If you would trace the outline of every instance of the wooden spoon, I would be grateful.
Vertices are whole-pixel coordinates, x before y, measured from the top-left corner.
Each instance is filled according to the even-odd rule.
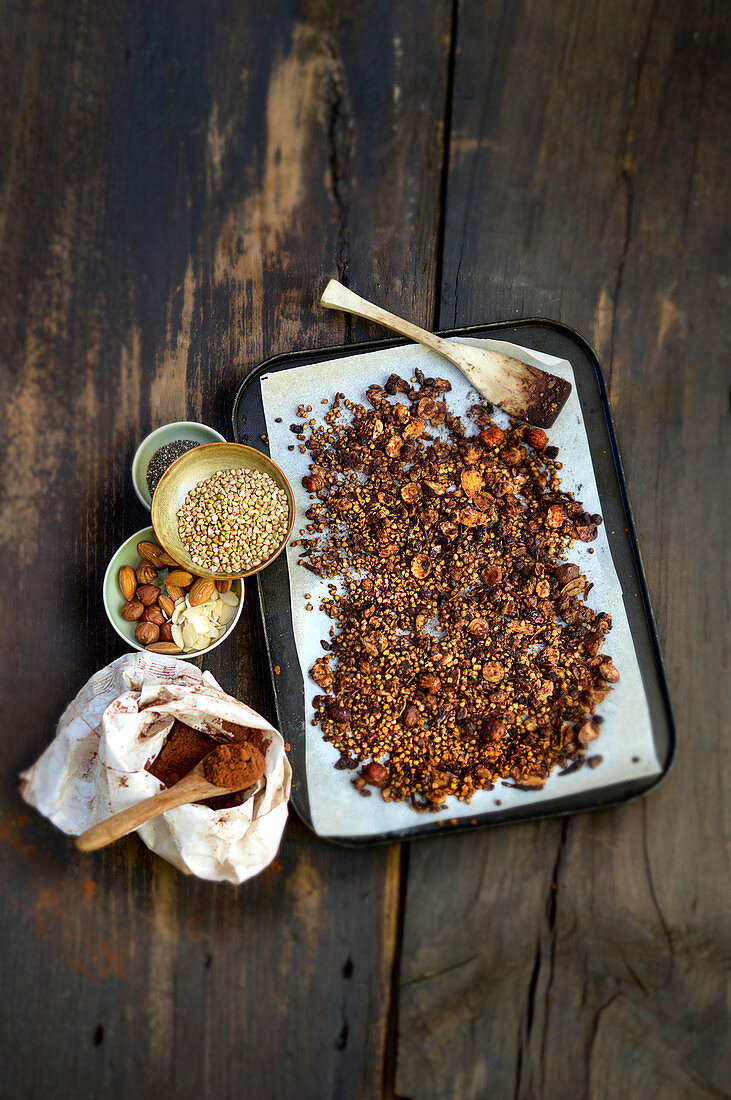
[[[82,851],[93,851],[104,847],[136,829],[149,820],[167,811],[182,805],[236,792],[253,785],[250,776],[239,786],[223,788],[216,786],[205,778],[204,769],[207,757],[202,760],[185,776],[170,788],[120,812],[88,829],[75,840],[76,846]]]
[[[331,309],[338,309],[366,318],[393,330],[441,354],[459,369],[482,396],[512,416],[543,428],[552,426],[571,392],[571,383],[540,369],[498,352],[479,349],[446,340],[395,315],[358,296],[336,280],[330,280],[319,304]]]

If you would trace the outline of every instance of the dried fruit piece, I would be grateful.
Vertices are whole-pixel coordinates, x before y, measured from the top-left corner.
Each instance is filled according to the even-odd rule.
[[[118,576],[118,581],[120,589],[126,601],[130,601],[134,598],[137,587],[137,579],[134,569],[130,566],[123,566],[120,570]]]
[[[485,680],[492,683],[498,683],[504,677],[504,667],[500,662],[492,660],[484,663],[482,667],[482,675]]]

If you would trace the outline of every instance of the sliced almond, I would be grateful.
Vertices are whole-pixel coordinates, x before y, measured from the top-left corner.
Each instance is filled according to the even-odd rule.
[[[237,606],[239,601],[237,593],[231,591],[227,591],[229,592],[221,593],[220,598],[222,601],[224,603],[234,607]]]
[[[182,649],[184,646],[183,632],[181,627],[175,623],[172,627],[172,634],[174,642]]]
[[[198,638],[198,634],[194,626],[187,622],[183,628],[183,640],[186,648],[193,648]]]

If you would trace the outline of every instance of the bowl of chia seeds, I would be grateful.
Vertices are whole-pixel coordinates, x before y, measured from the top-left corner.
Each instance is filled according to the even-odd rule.
[[[149,510],[154,492],[162,476],[170,465],[183,454],[201,445],[226,441],[221,434],[204,424],[193,422],[175,422],[163,426],[150,433],[142,442],[135,453],[132,465],[132,477],[134,490],[141,503]]]

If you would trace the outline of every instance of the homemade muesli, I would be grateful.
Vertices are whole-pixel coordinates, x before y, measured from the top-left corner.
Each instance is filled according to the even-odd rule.
[[[440,809],[450,795],[468,802],[476,790],[492,790],[499,779],[524,789],[540,789],[554,766],[572,770],[584,763],[584,749],[598,737],[601,720],[594,711],[620,676],[610,657],[601,652],[612,618],[584,603],[592,584],[564,557],[576,541],[593,542],[602,519],[561,489],[560,464],[543,431],[512,420],[505,431],[494,422],[489,402],[473,405],[465,421],[451,412],[444,398],[451,384],[417,373],[410,382],[392,374],[385,385],[368,387],[369,408],[336,395],[320,426],[302,405],[291,429],[313,460],[303,484],[312,498],[299,564],[322,577],[339,579],[321,605],[335,623],[310,674],[324,693],[315,697],[316,723],[341,753],[336,768],[360,769],[353,782],[363,795],[378,787],[385,801],[407,800],[419,811]]]

